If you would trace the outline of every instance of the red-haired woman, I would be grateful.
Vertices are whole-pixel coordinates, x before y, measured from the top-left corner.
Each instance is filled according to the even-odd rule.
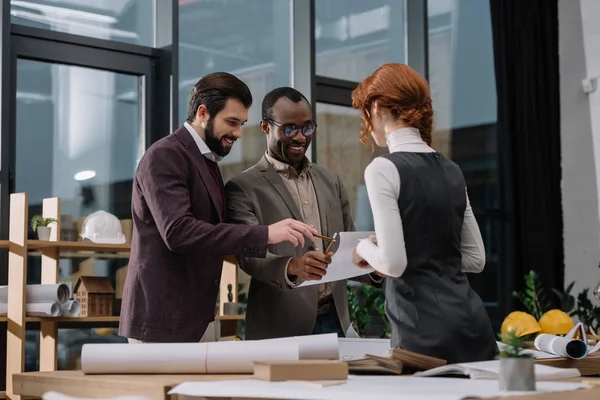
[[[364,80],[352,93],[353,107],[360,110],[363,124],[360,139],[363,143],[368,143],[370,135],[379,147],[389,147],[389,154],[374,159],[365,170],[365,182],[373,214],[376,237],[362,240],[355,249],[354,262],[360,266],[369,265],[381,274],[388,276],[386,286],[386,312],[392,326],[392,346],[444,359],[451,363],[487,360],[495,358],[497,345],[490,321],[481,299],[472,289],[465,272],[477,273],[483,270],[485,262],[485,251],[479,228],[470,206],[463,174],[457,165],[430,147],[433,115],[428,82],[414,70],[404,64],[385,64]]]

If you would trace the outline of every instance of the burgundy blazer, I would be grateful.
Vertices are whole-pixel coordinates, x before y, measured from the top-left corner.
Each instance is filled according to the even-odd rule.
[[[245,257],[266,257],[269,227],[262,225],[247,226],[223,223],[224,217],[219,211],[227,208],[217,206],[219,200],[224,198],[214,191],[223,189],[222,180],[216,181],[193,138],[185,127],[181,127],[172,134],[161,139],[148,148],[138,165],[133,182],[132,203],[133,233],[128,271],[124,287],[119,328],[119,335],[149,342],[198,342],[214,317],[224,255],[241,255]]]

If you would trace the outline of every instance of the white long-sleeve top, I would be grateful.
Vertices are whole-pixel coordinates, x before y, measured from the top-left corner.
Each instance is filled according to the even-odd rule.
[[[395,165],[389,160],[382,157],[377,157],[367,167],[364,174],[365,183],[373,215],[375,232],[377,239],[377,246],[369,239],[364,239],[359,242],[356,250],[357,254],[369,263],[376,271],[391,277],[400,277],[405,271],[407,264],[407,259],[402,222],[398,202],[401,186],[399,173]],[[465,272],[479,273],[484,269],[485,261],[485,252],[482,237],[476,220],[472,211],[467,192],[466,197],[466,206],[461,234],[461,248],[462,258],[461,269]],[[414,128],[401,128],[388,135],[387,144],[390,152],[436,152],[423,141],[418,130]]]

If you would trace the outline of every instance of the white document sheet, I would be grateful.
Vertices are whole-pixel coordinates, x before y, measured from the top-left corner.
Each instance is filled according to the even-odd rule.
[[[531,349],[524,349],[521,351],[525,354],[528,354],[533,357],[537,359],[547,359],[558,358],[559,356],[545,352]],[[497,341],[497,345],[500,351],[502,351],[507,347],[509,347],[507,345],[501,342]]]
[[[299,359],[299,345],[293,341],[283,341],[276,343],[269,341],[227,341],[225,342],[193,343],[151,343],[131,344],[127,343],[83,344],[81,355],[81,367],[84,374],[240,374],[253,373],[253,361],[287,361]]]
[[[356,360],[365,358],[366,354],[384,357],[388,356],[391,348],[391,344],[390,339],[355,338],[339,338],[339,360],[346,361]]]
[[[67,395],[54,391],[48,391],[42,394],[42,400],[88,400],[89,398],[76,397]],[[151,400],[151,398],[144,396],[124,395],[122,396],[113,397],[107,398],[101,398],[95,397],[94,400]]]
[[[418,378],[406,376],[358,376],[350,375],[344,384],[321,387],[300,382],[271,382],[249,379],[231,381],[185,382],[173,388],[167,394],[179,394],[181,400],[206,397],[231,397],[273,399],[334,400],[363,400],[367,399],[390,400],[462,400],[468,397],[508,397],[534,393],[532,392],[505,392],[499,390],[497,381],[442,378]],[[549,392],[568,391],[591,387],[582,383],[552,382],[537,382],[536,387],[536,393]]]
[[[498,380],[500,368],[500,360],[493,360],[489,361],[482,361],[478,362],[450,364],[434,368],[424,371],[417,372],[412,376],[419,377],[433,377],[441,375],[460,375],[467,376],[475,380],[481,379],[490,380],[488,379]],[[577,368],[560,368],[539,364],[535,364],[534,369],[536,381],[548,381],[575,378],[582,376]]]
[[[352,323],[351,323],[346,331],[345,336],[347,338],[360,338],[360,336],[353,327]]]
[[[299,351],[299,356],[301,360],[315,359],[319,360],[328,359],[333,360],[338,359],[339,351],[339,343],[337,334],[333,333],[329,334],[310,335],[270,339],[260,340],[260,342],[283,343],[287,343],[289,342],[297,344]]]
[[[369,232],[340,232],[338,236],[339,245],[335,253],[332,258],[332,261],[327,268],[326,275],[320,280],[305,281],[296,287],[303,287],[342,280],[348,279],[374,272],[373,268],[364,269],[358,267],[352,263],[352,251],[357,245],[359,240],[366,238],[375,233],[371,231]]]

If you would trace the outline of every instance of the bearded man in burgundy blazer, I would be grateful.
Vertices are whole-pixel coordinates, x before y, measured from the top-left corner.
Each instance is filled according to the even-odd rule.
[[[132,200],[133,232],[129,265],[123,293],[119,333],[131,342],[199,342],[209,324],[214,320],[216,301],[224,255],[264,258],[267,253],[267,245],[289,241],[295,246],[304,246],[304,236],[312,240],[316,230],[301,222],[288,219],[269,225],[241,225],[224,223],[224,209],[223,183],[217,162],[229,153],[235,141],[242,136],[242,125],[246,122],[252,101],[250,90],[241,80],[231,74],[219,72],[207,75],[198,81],[192,90],[186,123],[170,135],[159,140],[149,147],[140,161],[134,178]]]

